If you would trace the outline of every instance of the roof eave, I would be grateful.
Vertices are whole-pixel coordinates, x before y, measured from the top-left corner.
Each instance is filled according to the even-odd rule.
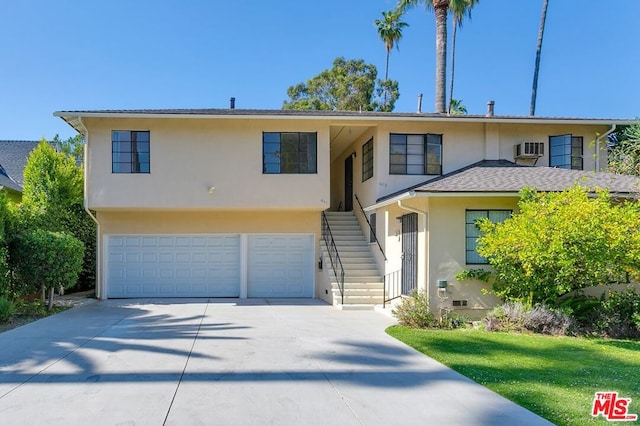
[[[306,111],[297,113],[277,114],[262,110],[247,111],[237,110],[237,112],[229,110],[209,113],[168,112],[148,111],[56,111],[53,115],[63,119],[74,128],[79,129],[72,123],[80,118],[151,118],[216,119],[278,119],[307,120],[311,119],[322,120],[381,121],[418,121],[441,122],[498,123],[529,124],[535,123],[542,124],[570,124],[603,125],[617,124],[621,125],[637,123],[636,119],[599,119],[577,118],[526,117],[496,116],[490,117],[474,115],[453,116],[432,114],[400,113],[383,113],[377,114],[346,112],[314,113],[314,111]]]

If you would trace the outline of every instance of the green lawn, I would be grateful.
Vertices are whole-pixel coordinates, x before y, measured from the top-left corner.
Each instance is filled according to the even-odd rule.
[[[618,391],[619,397],[632,398],[628,413],[640,414],[640,341],[593,339],[488,332],[468,329],[452,330],[417,330],[393,325],[386,332],[392,336],[505,397],[559,425],[579,425],[595,423],[609,423],[601,416],[596,419],[590,416],[595,391]]]

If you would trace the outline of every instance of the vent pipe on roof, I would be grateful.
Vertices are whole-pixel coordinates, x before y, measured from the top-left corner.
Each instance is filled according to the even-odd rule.
[[[417,107],[417,113],[421,113],[422,99],[423,96],[421,92],[418,96]]]
[[[230,109],[235,109],[235,97],[231,97],[230,100]]]
[[[487,111],[486,116],[489,117],[493,117],[494,115],[494,110],[495,102],[492,100],[491,100],[487,102]]]

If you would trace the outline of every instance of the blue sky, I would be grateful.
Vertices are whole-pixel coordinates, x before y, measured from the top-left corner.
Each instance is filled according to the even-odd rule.
[[[258,1],[254,0],[121,0],[99,1],[63,0],[0,1],[0,139],[34,139],[73,136],[75,132],[52,114],[55,110],[153,108],[227,108],[231,96],[236,98],[236,108],[280,109],[288,87],[328,69],[335,57],[360,58],[377,66],[381,76],[384,71],[385,50],[373,23],[383,12],[396,6],[393,0]],[[637,19],[640,15],[640,0],[617,0],[614,7],[602,7],[603,2],[591,0],[550,0],[541,66],[536,114],[540,116],[637,118],[640,114],[640,35]],[[496,114],[528,115],[535,50],[542,0],[481,0],[458,35],[455,97],[462,99],[470,113],[484,114],[489,99],[496,101]],[[406,27],[399,51],[392,51],[389,77],[399,81],[401,95],[395,111],[414,112],[418,93],[424,93],[423,112],[433,112],[434,72],[434,17],[420,6],[405,15]]]

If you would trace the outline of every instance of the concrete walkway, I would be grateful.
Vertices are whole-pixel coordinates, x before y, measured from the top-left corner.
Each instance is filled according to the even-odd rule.
[[[386,335],[383,330],[394,320],[373,311],[340,311],[317,300],[160,299],[96,302],[0,334],[0,423],[4,425],[264,425],[543,425],[549,423]]]

